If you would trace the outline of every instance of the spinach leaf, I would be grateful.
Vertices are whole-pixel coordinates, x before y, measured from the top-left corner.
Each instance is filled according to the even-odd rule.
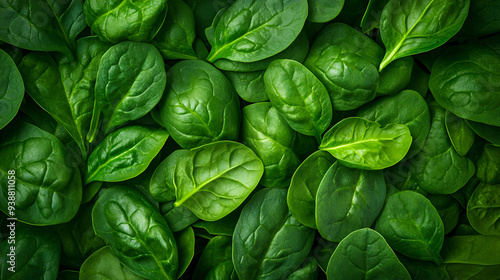
[[[205,279],[209,280],[224,279],[230,279],[231,271],[234,269],[231,258],[232,252],[232,242],[230,237],[222,236],[217,236],[211,239],[203,251],[194,272],[193,279]],[[223,270],[224,273],[215,273]]]
[[[176,189],[174,182],[174,175],[175,167],[180,158],[185,157],[190,157],[191,153],[189,150],[176,150],[170,154],[167,158],[160,163],[157,167],[151,178],[149,186],[149,191],[154,199],[160,202],[166,202],[173,201],[177,198],[175,197]]]
[[[446,270],[449,275],[451,279],[461,279],[474,280],[491,279],[495,279],[495,277],[498,277],[498,272],[500,268],[500,265],[493,265],[489,266],[468,264],[446,264]]]
[[[412,143],[408,152],[405,158],[410,158],[416,155],[422,149],[428,134],[430,127],[430,113],[426,102],[417,92],[410,90],[405,90],[395,95],[377,99],[364,106],[357,111],[357,116],[368,120],[378,122],[382,127],[393,123],[397,123],[406,125],[410,131],[412,138]],[[396,111],[394,108],[398,108]]]
[[[311,249],[314,237],[314,231],[296,221],[288,210],[286,202],[286,189],[271,189],[267,188],[256,193],[243,209],[233,236],[233,249],[232,258],[234,266],[240,280],[268,277],[272,279],[281,279],[296,269],[304,260]],[[259,242],[253,242],[254,238],[259,238]],[[271,214],[270,216],[263,213]]]
[[[56,279],[58,273],[58,269],[60,257],[60,243],[53,231],[43,227],[34,227],[28,226],[22,223],[15,223],[15,238],[6,240],[0,243],[0,255],[1,253],[0,271],[1,279]],[[14,252],[15,256],[14,259],[15,273],[8,269],[12,266],[7,260],[11,260],[8,254],[12,254],[12,248],[15,248]],[[8,241],[14,239],[14,243]]]
[[[139,280],[146,279],[132,272],[121,263],[120,263],[119,259],[114,256],[111,248],[107,246],[93,253],[83,264],[80,269],[79,275],[79,279],[86,279],[105,280],[109,279],[132,280]]]
[[[376,96],[392,95],[402,90],[410,82],[414,61],[414,59],[410,57],[406,57],[393,62],[389,65],[380,72],[380,78],[378,86],[376,92]]]
[[[380,234],[373,230],[368,228],[363,228],[353,232],[341,241],[335,250],[329,262],[326,274],[329,279],[341,278],[346,279],[406,279],[411,280],[410,276],[391,248]]]
[[[457,225],[459,221],[461,212],[460,205],[458,201],[450,195],[429,194],[431,195],[426,196],[436,209],[443,222],[444,228],[444,233],[445,235],[451,232]]]
[[[290,127],[279,113],[277,109],[268,102],[250,104],[242,109],[243,116],[241,136],[242,142],[254,151],[264,164],[264,174],[260,182],[263,186],[272,187],[284,187],[288,186],[294,171],[299,166],[300,161],[296,153],[297,133]]]
[[[25,81],[26,89],[30,96],[59,123],[65,128],[81,149],[83,159],[87,156],[88,145],[86,139],[90,126],[94,108],[94,89],[96,81],[98,68],[102,56],[108,49],[110,45],[101,42],[95,37],[86,37],[77,41],[76,57],[74,62],[59,54],[54,60],[48,53],[37,53],[33,52],[24,57],[19,67]]]
[[[380,21],[380,29],[381,37],[386,47],[386,53],[380,65],[380,71],[393,61],[399,58],[420,53],[429,51],[442,45],[457,33],[463,25],[468,13],[470,0],[417,0],[413,1],[399,0],[390,0],[383,10]]]
[[[344,166],[336,161],[328,170],[321,181],[316,196],[316,202],[315,215],[317,228],[322,237],[330,241],[339,242],[352,232],[362,228],[371,226],[379,214],[383,207],[386,195],[386,187],[382,171],[375,171],[350,168]]]
[[[93,203],[88,203],[82,205],[73,219],[67,223],[55,226],[54,230],[56,231],[61,242],[61,264],[74,269],[79,269],[83,262],[94,252],[106,245],[104,241],[95,234],[92,224],[91,212],[94,205]]]
[[[95,181],[117,182],[126,180],[137,176],[142,173],[164,145],[168,137],[168,133],[162,129],[154,129],[138,126],[127,126],[111,133],[99,144],[89,156],[87,164],[87,173],[85,179],[85,184]]]
[[[480,157],[477,163],[477,171],[476,176],[481,180],[489,184],[500,184],[500,147],[489,144],[485,145]]]
[[[381,60],[383,55],[383,50],[373,41],[355,29],[343,23],[334,23],[323,28],[311,47],[310,51],[303,64],[323,83],[329,92],[334,109],[342,111],[355,109],[372,100],[375,96],[380,77],[377,67]]]
[[[222,218],[236,209],[250,194],[257,185],[262,176],[264,169],[262,161],[247,147],[237,142],[221,141],[205,145],[192,150],[188,156],[178,159],[174,170],[173,179],[176,190],[176,207],[184,205],[201,219],[208,221],[214,221]]]
[[[485,265],[500,265],[500,255],[497,249],[500,242],[500,236],[478,235],[456,235],[445,238],[441,254],[445,264],[462,264]]]
[[[309,40],[307,34],[303,30],[297,37],[286,49],[270,57],[260,60],[252,62],[242,62],[234,61],[227,59],[221,59],[214,61],[214,65],[221,70],[243,72],[266,70],[270,63],[275,60],[282,59],[289,59],[297,61],[302,63],[306,57],[309,50]]]
[[[240,98],[248,102],[254,103],[255,102],[264,102],[269,100],[266,90],[266,86],[264,82],[264,75],[265,71],[261,71],[247,72],[223,72],[231,82]]]
[[[122,264],[135,273],[145,278],[162,279],[176,279],[178,264],[178,251],[175,239],[166,222],[158,211],[140,192],[134,189],[121,186],[115,186],[106,190],[96,203],[92,212],[92,221],[95,232],[112,248],[114,254]]]
[[[482,182],[477,187],[468,202],[467,207],[467,216],[471,225],[475,230],[484,235],[500,235],[500,185],[491,185]]]
[[[360,24],[362,29],[363,33],[367,33],[373,30],[373,29],[380,28],[380,23],[382,12],[384,8],[390,0],[370,0],[367,7]]]
[[[177,280],[183,275],[190,264],[194,256],[195,252],[195,237],[193,229],[191,227],[187,227],[187,228],[181,231],[174,233],[174,237],[175,237],[178,249],[179,263],[177,273]]]
[[[67,162],[67,152],[59,140],[53,135],[33,125],[22,122],[10,124],[0,139],[0,158],[4,159],[0,163],[0,208],[3,212],[15,217],[19,220],[29,224],[38,225],[52,225],[67,222],[76,215],[82,198],[82,185],[80,173],[78,168],[72,168],[74,162]],[[9,210],[9,176],[13,175],[11,171],[15,171],[15,198],[16,204],[15,211]]]
[[[317,279],[318,277],[318,270],[319,272],[317,260],[313,257],[312,256],[308,256],[304,262],[300,265],[301,266],[285,278],[287,280],[293,280],[312,279]]]
[[[163,204],[160,209],[161,213],[167,222],[172,232],[178,232],[184,229],[198,221],[200,219],[190,210],[184,206],[175,207],[174,205],[175,201],[174,201]]]
[[[336,17],[341,11],[343,7],[345,0],[308,0],[308,15],[307,20],[311,22],[326,22],[330,21]]]
[[[136,2],[125,0],[113,0],[105,2],[98,0],[88,0],[84,2],[84,7],[85,20],[94,33],[98,35],[103,41],[114,43],[125,40],[144,42],[150,41],[155,36],[165,20],[168,6],[166,0],[157,0],[142,2]]]
[[[445,123],[447,132],[451,142],[458,154],[462,156],[466,155],[472,146],[474,141],[475,133],[470,127],[465,120],[458,117],[451,112],[447,110],[445,114]]]
[[[79,33],[83,31],[86,26],[83,14],[83,0],[62,1],[52,0],[29,0],[25,1],[9,0],[2,0],[0,3],[0,17],[2,20],[0,23],[0,40],[20,48],[36,51],[54,51],[61,52],[72,60],[75,47],[75,40]]]
[[[322,134],[329,126],[333,116],[332,105],[327,90],[319,80],[306,68],[298,62],[291,60],[276,60],[269,65],[264,75],[264,81],[271,104],[276,108],[291,127],[298,132],[306,135],[313,136],[320,142]]]
[[[498,126],[488,125],[483,123],[471,121],[469,120],[464,120],[473,131],[476,134],[482,138],[493,144],[497,146],[500,146],[500,127]]]
[[[437,264],[440,264],[442,260],[439,253],[443,245],[444,235],[444,226],[438,213],[430,201],[420,194],[412,191],[402,191],[396,193],[389,197],[386,204],[377,220],[375,228],[387,241],[392,248],[404,255],[417,260],[432,261]]]
[[[466,184],[475,172],[475,167],[472,161],[465,157],[461,156],[456,152],[451,143],[447,134],[445,124],[445,110],[439,106],[436,102],[430,102],[429,106],[431,118],[431,127],[429,133],[422,150],[417,156],[409,161],[409,165],[414,178],[419,187],[428,192],[439,194],[450,194],[455,192]]]
[[[323,151],[316,151],[302,162],[293,175],[287,195],[287,204],[292,215],[301,223],[312,228],[316,228],[315,213],[315,208],[316,194],[322,179],[330,167],[335,162],[335,158],[330,153]]]
[[[239,101],[230,82],[221,72],[211,65],[205,62],[197,60],[193,61],[185,60],[176,64],[167,71],[167,84],[164,96],[159,105],[161,118],[172,138],[183,148],[190,149],[219,140],[236,140],[239,132],[240,114]]]
[[[481,44],[463,44],[458,46],[452,47],[438,57],[432,67],[429,83],[429,87],[436,101],[443,107],[458,116],[465,119],[496,126],[500,126],[500,118],[496,117],[500,114],[500,99],[497,94],[500,88],[500,81],[496,78],[500,73],[500,55],[491,49]]]
[[[329,152],[343,164],[350,167],[375,170],[386,168],[395,164],[404,158],[408,151],[412,142],[410,131],[406,125],[400,124],[389,124],[383,127],[376,122],[357,117],[350,117],[342,120],[330,129],[324,136],[319,147],[320,150],[324,150]]]
[[[238,0],[232,5],[231,5],[220,19],[214,31],[214,35],[211,39],[207,36],[212,48],[207,60],[213,62],[222,58],[243,62],[250,62],[260,60],[276,54],[283,50],[291,44],[299,34],[303,26],[307,16],[308,9],[306,0],[272,0],[263,2],[255,0]],[[242,20],[246,24],[241,24]]]
[[[197,56],[193,48],[193,43],[195,39],[195,21],[191,7],[181,0],[168,0],[168,12],[165,21],[152,42],[153,45],[158,48],[164,59],[197,59]]]
[[[157,49],[151,45],[143,43],[131,42],[122,42],[111,47],[103,56],[99,65],[95,89],[97,105],[104,115],[103,124],[104,133],[107,134],[115,128],[129,121],[136,120],[149,113],[160,100],[164,91],[166,82],[166,76],[163,59]]]
[[[15,116],[19,110],[24,94],[24,85],[23,80],[16,65],[12,59],[7,53],[0,49],[0,64],[2,67],[0,70],[0,91],[0,107],[2,114],[0,114],[0,129],[4,128]]]

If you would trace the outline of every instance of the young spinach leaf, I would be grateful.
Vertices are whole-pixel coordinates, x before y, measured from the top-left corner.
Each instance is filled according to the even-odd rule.
[[[400,124],[389,124],[383,127],[376,122],[356,117],[350,117],[342,120],[330,129],[324,136],[319,147],[320,150],[324,150],[329,152],[343,164],[350,167],[373,170],[383,169],[391,166],[397,163],[405,157],[412,143],[412,139],[410,131],[406,125]]]
[[[179,262],[177,273],[177,277],[178,279],[183,275],[190,264],[194,256],[195,252],[195,235],[192,227],[188,227],[181,231],[174,233],[174,236],[176,240],[178,250]]]
[[[87,173],[85,179],[85,184],[95,181],[117,182],[126,180],[137,176],[143,172],[158,153],[165,143],[169,135],[164,129],[154,129],[138,126],[128,126],[110,133],[94,150],[89,156],[87,164]]]
[[[82,198],[82,182],[79,170],[72,167],[73,162],[67,162],[68,154],[65,148],[55,136],[33,125],[22,122],[10,124],[0,139],[0,158],[4,159],[0,163],[0,209],[5,213],[10,213],[19,220],[32,225],[53,225],[68,222],[76,215]],[[9,186],[8,182],[11,171],[15,171],[15,198],[17,209],[13,212],[9,211]]]
[[[195,21],[191,7],[181,0],[168,0],[168,13],[162,27],[151,43],[158,48],[164,59],[197,59],[197,56],[193,48],[193,43],[195,39]]]
[[[269,187],[284,187],[288,186],[294,171],[299,166],[300,161],[296,152],[297,134],[286,122],[276,109],[268,102],[250,104],[242,109],[243,116],[241,138],[243,143],[253,150],[263,162],[265,170],[260,184]]]
[[[238,138],[240,118],[239,100],[229,80],[217,69],[204,61],[196,60],[185,60],[176,64],[167,71],[167,84],[164,96],[159,105],[161,118],[172,138],[183,148],[190,149],[219,140],[234,140]]]
[[[316,22],[318,23],[331,21],[333,19],[340,13],[344,5],[344,0],[308,0],[308,15],[307,20],[311,22]]]
[[[286,189],[272,189],[268,188],[257,192],[245,206],[237,223],[233,237],[233,243],[232,260],[238,276],[241,280],[261,278],[265,276],[271,279],[281,279],[296,269],[304,260],[311,249],[314,237],[314,231],[296,221],[288,210],[286,202]],[[260,242],[253,242],[257,237]],[[271,214],[270,216],[263,213]]]
[[[432,261],[437,264],[440,264],[442,260],[439,253],[443,245],[444,235],[444,227],[438,213],[429,200],[420,194],[412,191],[402,191],[396,193],[389,197],[387,202],[377,220],[375,228],[387,241],[392,248],[404,255],[414,259],[426,261]]]
[[[379,214],[383,207],[386,195],[386,187],[382,171],[363,170],[346,167],[337,162],[331,166],[323,177],[317,191],[315,204],[315,215],[317,228],[322,237],[330,241],[339,242],[352,232],[362,228],[371,226]]]
[[[61,55],[53,59],[48,53],[31,53],[24,57],[20,66],[20,70],[24,78],[27,91],[33,99],[59,123],[65,128],[81,149],[82,157],[86,159],[88,147],[86,139],[90,129],[91,120],[93,115],[95,97],[94,92],[98,68],[102,56],[109,49],[110,45],[103,43],[95,37],[86,37],[77,41],[76,58],[72,61]]]
[[[75,41],[77,36],[83,31],[86,26],[83,14],[83,0],[62,1],[50,0],[29,0],[25,1],[9,0],[3,0],[0,4],[0,16],[3,20],[0,23],[0,40],[20,48],[36,51],[55,51],[60,52],[67,56],[69,59],[73,59],[73,52],[75,49]]]
[[[306,158],[296,170],[292,177],[290,186],[287,193],[287,204],[293,216],[301,223],[312,228],[316,228],[315,213],[315,206],[316,194],[321,182],[321,181],[330,167],[335,162],[335,158],[329,153],[325,151],[317,151]]]
[[[93,253],[83,264],[80,269],[79,275],[79,279],[111,279],[134,280],[143,280],[146,279],[132,272],[121,263],[120,263],[119,259],[114,256],[111,248],[107,246]]]
[[[379,67],[381,72],[389,63],[399,58],[420,53],[429,51],[438,47],[446,42],[458,32],[464,23],[468,13],[470,0],[416,0],[412,1],[400,0],[390,0],[383,10],[380,21],[380,29],[381,37],[386,47],[386,53]],[[440,14],[437,18],[436,14]]]
[[[0,274],[2,279],[56,279],[58,273],[58,269],[60,257],[60,243],[53,231],[47,228],[41,227],[36,227],[28,226],[22,223],[15,223],[15,234],[14,243],[4,240],[0,245],[0,254],[2,255],[0,265]],[[14,268],[15,272],[10,271],[11,265],[6,259],[11,260],[8,254],[12,254],[12,248],[15,248],[14,253]]]
[[[24,95],[24,85],[23,80],[16,65],[12,59],[7,53],[0,49],[0,65],[3,65],[0,69],[0,92],[0,107],[2,112],[0,115],[0,130],[6,126],[15,116],[18,112]]]
[[[451,143],[447,134],[445,124],[445,110],[439,106],[436,102],[430,102],[429,107],[431,118],[431,127],[428,135],[421,152],[409,161],[411,172],[419,187],[428,192],[439,194],[450,194],[455,192],[466,184],[475,172],[475,167],[473,162],[466,157],[461,156],[456,152]]]
[[[373,230],[368,228],[365,228],[354,231],[341,241],[335,250],[329,262],[327,272],[326,272],[328,279],[342,278],[343,279],[395,279],[402,280],[400,279],[411,280],[410,276],[404,267],[399,261],[396,255],[391,248],[380,234]]]
[[[447,132],[451,142],[458,154],[462,156],[466,155],[472,146],[474,141],[475,133],[470,127],[465,120],[458,117],[451,112],[447,110],[445,114],[445,123]]]
[[[175,280],[178,266],[178,251],[176,242],[173,235],[166,222],[158,211],[140,192],[130,187],[115,186],[106,190],[98,199],[92,211],[92,221],[95,232],[113,249],[113,253],[121,263],[133,272],[145,278]]]
[[[201,219],[208,221],[214,221],[222,218],[236,209],[250,194],[258,184],[264,171],[264,167],[260,159],[247,147],[237,142],[221,141],[205,145],[192,150],[189,156],[179,159],[176,164],[173,175],[173,179],[176,190],[176,198],[175,206],[185,206]]]
[[[142,117],[151,111],[161,99],[166,83],[166,76],[164,62],[160,54],[156,48],[151,45],[145,43],[129,42],[122,42],[111,47],[103,56],[100,63],[95,87],[95,94],[98,107],[104,116],[103,123],[103,130],[106,135],[115,128],[129,121],[136,120]]]
[[[207,60],[213,62],[217,60],[223,58],[241,62],[250,62],[260,60],[276,54],[283,50],[291,44],[299,34],[303,26],[307,16],[308,9],[306,0],[272,0],[263,2],[255,0],[237,0],[234,4],[230,6],[220,19],[214,31],[214,36],[211,38],[207,36],[212,48]],[[245,21],[245,25],[240,23]]]
[[[480,157],[477,163],[477,170],[476,175],[480,180],[485,182],[489,184],[500,184],[500,147],[489,144],[485,145]]]
[[[481,234],[486,235],[500,235],[500,185],[491,185],[482,182],[477,187],[468,202],[467,207],[467,217],[472,227]]]
[[[155,36],[165,20],[168,6],[166,0],[155,0],[142,2],[138,2],[126,0],[114,0],[105,2],[98,0],[85,0],[84,7],[85,20],[94,33],[98,35],[103,41],[114,43],[124,40],[128,40],[142,42],[150,41]]]
[[[298,132],[305,135],[314,136],[320,143],[322,134],[329,126],[333,116],[331,101],[327,91],[323,84],[306,68],[298,62],[291,60],[276,60],[269,65],[264,75],[264,82],[266,86],[267,94],[272,105],[276,108],[291,127]]]

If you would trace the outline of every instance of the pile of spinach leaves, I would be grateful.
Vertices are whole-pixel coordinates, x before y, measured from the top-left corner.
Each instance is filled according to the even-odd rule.
[[[372,279],[479,280],[500,279],[500,1],[489,0],[129,0],[0,0],[0,279],[219,279],[330,279]]]

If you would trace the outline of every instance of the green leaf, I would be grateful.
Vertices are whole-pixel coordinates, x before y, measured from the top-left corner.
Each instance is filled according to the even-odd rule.
[[[264,174],[260,184],[269,187],[284,187],[288,186],[294,171],[299,166],[300,161],[296,152],[297,134],[286,122],[276,109],[268,102],[250,104],[242,109],[243,116],[241,136],[242,142],[254,151],[264,164]]]
[[[344,5],[344,0],[308,0],[308,15],[307,20],[311,22],[316,22],[318,23],[331,21],[333,19],[340,13]]]
[[[481,234],[486,235],[500,235],[500,185],[491,185],[482,182],[477,187],[468,202],[467,207],[467,217],[472,227]]]
[[[222,278],[214,278],[206,277],[209,275],[213,275],[219,269],[228,265],[233,271],[234,269],[231,258],[232,248],[232,244],[231,237],[223,236],[216,236],[210,240],[200,257],[198,261],[194,272],[193,279],[206,279],[213,280],[220,279]],[[225,275],[219,275],[219,277],[226,276],[222,279],[227,279],[229,280],[228,273],[223,274]]]
[[[264,75],[265,71],[261,70],[262,71],[248,72],[223,72],[231,82],[240,98],[246,101],[251,103],[260,102],[264,102],[269,100],[267,95],[266,88],[264,81]]]
[[[331,101],[327,91],[323,84],[306,68],[298,62],[291,60],[276,60],[269,65],[264,75],[264,80],[266,87],[268,96],[272,105],[276,108],[291,127],[298,132],[310,136],[315,136],[319,143],[323,133],[329,126],[333,116]]]
[[[431,118],[431,127],[428,135],[421,152],[413,158],[409,160],[409,164],[413,178],[420,188],[430,193],[443,194],[450,194],[455,192],[466,184],[475,172],[475,167],[472,161],[465,157],[459,155],[455,150],[450,141],[446,131],[445,122],[445,110],[434,101],[429,103],[429,107]]]
[[[104,41],[114,43],[124,40],[128,40],[142,42],[150,41],[155,36],[165,20],[168,6],[166,0],[154,0],[142,2],[133,2],[126,0],[114,0],[110,2],[105,2],[98,0],[85,0],[84,7],[85,19],[92,31],[100,37]]]
[[[222,16],[214,31],[214,36],[211,38],[207,35],[212,48],[207,60],[213,62],[222,58],[243,62],[250,62],[260,60],[276,54],[283,50],[291,44],[299,34],[303,26],[307,16],[307,1],[303,0],[272,0],[264,2],[253,0],[238,0],[233,3]]]
[[[48,0],[27,0],[23,1],[11,0],[3,0],[0,4],[0,16],[3,20],[0,23],[0,40],[4,41],[17,47],[34,51],[55,51],[60,52],[67,56],[69,59],[73,59],[73,52],[75,49],[75,40],[79,33],[83,31],[86,26],[85,20],[83,14],[83,0],[64,1]]]
[[[395,164],[404,158],[410,148],[412,141],[410,131],[406,125],[400,124],[391,124],[381,127],[378,123],[361,118],[355,117],[350,117],[339,122],[328,131],[324,136],[319,147],[320,150],[328,151],[342,163],[350,167],[375,170],[387,168]]]
[[[0,72],[0,83],[2,86],[0,89],[0,108],[2,112],[0,115],[0,130],[6,126],[15,116],[19,110],[24,96],[24,85],[23,80],[16,65],[12,59],[7,53],[0,49],[0,65],[2,65]]]
[[[451,112],[447,110],[445,114],[445,123],[447,132],[451,142],[458,154],[462,156],[466,155],[472,146],[474,141],[475,135],[474,131],[470,127],[465,120],[458,117]]]
[[[437,102],[443,107],[458,116],[465,119],[496,126],[500,126],[500,100],[499,96],[500,88],[500,83],[497,78],[500,73],[500,55],[492,49],[480,44],[462,44],[448,49],[437,58],[432,67],[429,83],[429,88]]]
[[[240,115],[239,100],[230,82],[218,69],[204,61],[196,60],[183,60],[169,69],[167,75],[167,84],[164,96],[159,105],[161,118],[172,138],[183,148],[190,149],[213,142],[223,140],[237,140],[239,131]]]
[[[77,212],[82,198],[82,185],[80,173],[78,168],[73,168],[74,162],[67,161],[69,157],[65,148],[55,136],[33,125],[23,122],[19,122],[5,130],[0,140],[0,157],[3,159],[0,163],[0,208],[3,212],[15,217],[19,220],[29,224],[38,225],[53,225],[67,222],[73,218]],[[9,188],[8,180],[11,175],[15,176],[15,191],[16,208],[13,212],[9,210],[8,198]]]
[[[399,58],[420,53],[429,51],[442,45],[457,33],[462,26],[467,16],[470,2],[470,0],[416,0],[412,1],[400,0],[390,0],[383,10],[380,21],[380,29],[382,41],[386,47],[386,53],[379,67],[380,71],[393,61]]]
[[[371,226],[379,214],[383,207],[386,195],[386,187],[382,171],[375,171],[350,168],[344,166],[336,161],[328,170],[321,181],[316,196],[316,202],[315,215],[317,228],[322,237],[330,241],[339,242],[352,232],[362,228]]]
[[[54,232],[47,228],[41,227],[34,227],[28,226],[22,223],[15,222],[15,227],[11,228],[15,234],[15,239],[7,239],[0,243],[0,252],[2,261],[0,263],[0,271],[1,279],[56,279],[58,273],[58,269],[60,257],[60,243]],[[14,261],[14,273],[10,269],[12,264],[6,260],[12,260],[8,254],[15,254]],[[11,248],[15,248],[13,253]],[[14,242],[8,240],[14,240]]]
[[[111,133],[97,146],[88,158],[87,167],[87,174],[85,178],[85,184],[95,181],[116,182],[123,181],[137,176],[145,170],[153,159],[159,152],[165,143],[169,135],[164,129],[151,129],[146,127],[136,126],[127,126]]]
[[[293,175],[287,195],[287,204],[293,216],[301,223],[309,227],[316,228],[315,213],[315,208],[316,194],[322,180],[331,165],[335,162],[335,158],[330,153],[323,151],[316,151],[302,162]]]
[[[166,75],[163,59],[157,49],[151,45],[143,43],[129,42],[122,42],[111,47],[102,57],[99,66],[95,88],[95,92],[97,105],[104,115],[103,126],[104,134],[107,134],[115,128],[129,121],[136,120],[149,113],[162,97],[166,82]]]
[[[410,276],[391,248],[380,234],[373,230],[368,228],[364,228],[354,231],[342,240],[335,250],[329,262],[327,272],[326,272],[328,279],[350,279],[354,280],[359,279],[369,280],[376,279],[389,279],[400,280],[404,279],[411,280]]]
[[[500,184],[500,147],[489,144],[485,145],[480,157],[477,163],[477,169],[476,176],[481,180],[489,184]]]
[[[500,236],[476,235],[455,235],[455,236],[446,237],[441,254],[443,258],[443,262],[447,264],[461,264],[488,265],[500,265],[500,254],[498,250],[500,243]]]
[[[86,137],[90,130],[90,126],[94,108],[94,89],[96,81],[98,68],[101,58],[111,45],[100,42],[96,37],[87,37],[77,41],[76,57],[74,62],[59,54],[54,60],[48,53],[37,53],[33,52],[24,57],[19,67],[25,81],[26,89],[32,98],[58,122],[65,128],[81,149],[83,158],[87,156],[88,145],[86,141]]]
[[[97,201],[92,212],[92,220],[94,229],[97,235],[103,238],[106,243],[113,249],[113,253],[121,263],[133,272],[148,279],[160,279],[175,280],[178,266],[178,251],[175,239],[166,222],[156,208],[138,191],[129,187],[115,186],[106,190]]]
[[[145,279],[132,272],[121,263],[120,263],[119,259],[114,256],[111,248],[107,246],[93,253],[83,264],[80,269],[79,275],[79,279],[109,280],[140,280]]]
[[[432,261],[437,264],[440,264],[442,260],[439,253],[443,245],[444,235],[444,227],[438,213],[429,200],[420,194],[412,191],[402,191],[394,194],[389,197],[386,204],[377,220],[375,228],[387,241],[392,248],[406,256],[414,259],[426,261]]]
[[[197,59],[197,56],[193,48],[193,43],[195,39],[195,21],[191,7],[181,0],[168,0],[168,12],[165,21],[160,29],[151,43],[158,48],[164,59]]]
[[[176,207],[182,205],[188,208],[201,219],[208,221],[214,221],[222,218],[236,209],[250,194],[255,188],[261,179],[264,169],[262,162],[248,147],[236,142],[222,141],[205,145],[192,150],[189,155],[178,159],[174,172],[174,184],[176,188]]]
[[[296,221],[288,210],[286,202],[286,189],[271,189],[267,188],[256,193],[243,209],[233,236],[233,247],[232,260],[237,273],[240,280],[255,279],[266,277],[270,279],[282,279],[291,272],[304,261],[312,246],[315,231]]]
[[[181,231],[174,233],[174,236],[176,240],[178,250],[179,262],[177,273],[177,279],[181,278],[184,273],[190,264],[194,256],[195,252],[195,236],[192,227],[188,227]]]

